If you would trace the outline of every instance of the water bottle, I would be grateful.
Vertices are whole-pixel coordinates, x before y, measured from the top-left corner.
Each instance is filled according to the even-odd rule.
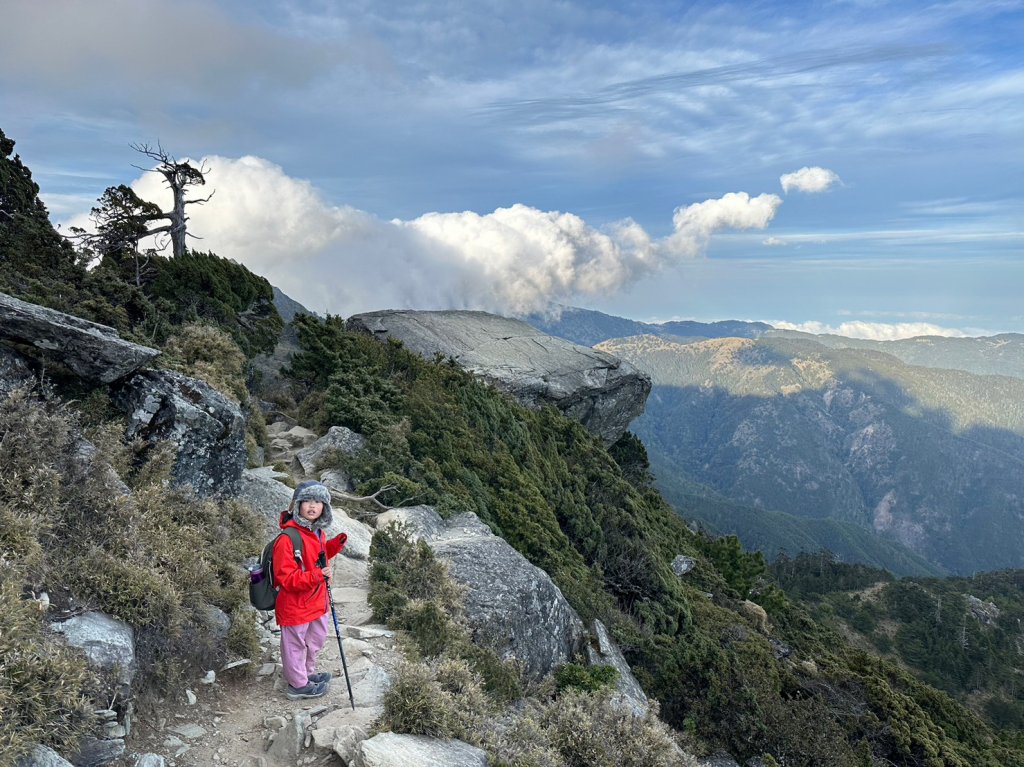
[[[250,583],[255,584],[261,582],[264,577],[264,571],[261,563],[257,562],[255,563],[247,564],[246,568],[248,569]]]

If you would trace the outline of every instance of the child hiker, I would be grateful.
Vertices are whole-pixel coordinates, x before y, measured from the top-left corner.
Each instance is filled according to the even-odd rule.
[[[301,562],[297,558],[287,535],[279,536],[273,550],[273,581],[279,589],[275,605],[275,618],[281,629],[281,659],[288,699],[315,698],[326,694],[331,676],[327,671],[316,672],[316,658],[326,639],[328,628],[330,559],[341,551],[348,537],[343,533],[327,540],[324,531],[333,521],[329,489],[319,482],[305,481],[297,486],[287,511],[281,513],[280,528],[295,527],[300,531],[303,545]]]

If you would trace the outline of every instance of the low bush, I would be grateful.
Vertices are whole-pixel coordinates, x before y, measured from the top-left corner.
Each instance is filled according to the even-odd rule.
[[[248,654],[258,648],[253,621],[245,613],[247,598],[241,561],[261,544],[261,521],[246,507],[235,501],[200,500],[167,484],[173,453],[167,448],[150,451],[151,460],[135,467],[132,448],[116,440],[117,424],[93,423],[83,431],[83,416],[62,404],[19,390],[0,403],[0,565],[0,585],[4,607],[0,619],[0,754],[33,740],[67,752],[84,728],[79,703],[97,689],[80,656],[49,635],[45,617],[28,597],[46,590],[55,609],[95,609],[128,622],[136,632],[137,692],[161,694],[181,682],[185,675],[233,655]],[[220,639],[214,615],[219,610],[235,618],[226,643]],[[97,439],[91,446],[82,437],[85,430]],[[120,467],[129,486],[124,485],[113,467]]]

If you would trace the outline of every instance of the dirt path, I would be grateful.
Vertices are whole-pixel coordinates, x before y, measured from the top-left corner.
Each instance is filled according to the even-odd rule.
[[[318,666],[334,675],[329,692],[321,699],[288,701],[280,673],[279,633],[272,619],[262,631],[263,655],[247,667],[218,671],[214,683],[194,685],[195,703],[171,704],[163,708],[156,721],[137,721],[130,744],[131,752],[161,754],[169,767],[267,767],[342,764],[333,749],[335,738],[346,734],[350,726],[367,730],[380,712],[381,697],[388,678],[400,659],[392,631],[370,624],[371,611],[367,603],[368,562],[341,555],[332,562],[332,595],[339,621],[355,705],[351,706],[341,666],[337,639],[332,626]]]

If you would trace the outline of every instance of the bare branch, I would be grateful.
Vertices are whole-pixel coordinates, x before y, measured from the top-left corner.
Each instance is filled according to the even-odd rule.
[[[192,204],[204,204],[210,200],[215,194],[216,189],[205,198],[199,198],[191,200],[185,200],[184,203],[185,205]]]
[[[380,494],[397,489],[396,485],[384,485],[371,495],[363,496],[353,496],[346,493],[335,488],[330,488],[332,495],[343,501],[354,502],[371,502],[379,507],[384,511],[390,510],[395,507],[388,506],[381,502],[378,498]],[[411,498],[405,500],[412,500]]]

